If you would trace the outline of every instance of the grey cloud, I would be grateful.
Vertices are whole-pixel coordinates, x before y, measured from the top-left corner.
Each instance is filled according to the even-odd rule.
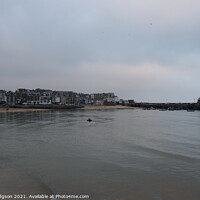
[[[0,84],[6,86],[5,79],[3,83],[3,77],[8,79],[12,76],[13,84],[13,88],[16,87],[15,80],[24,79],[24,85],[29,81],[24,77],[29,77],[29,80],[35,80],[45,86],[52,85],[48,78],[60,77],[60,84],[57,83],[58,87],[65,83],[74,88],[83,90],[78,83],[69,84],[73,81],[73,76],[76,77],[79,73],[79,82],[88,87],[90,80],[90,74],[82,79],[80,73],[84,64],[90,64],[94,69],[101,68],[101,64],[111,69],[115,70],[115,65],[123,65],[135,68],[144,63],[153,63],[165,68],[176,68],[181,71],[184,68],[198,68],[200,60],[199,54],[200,54],[199,40],[200,30],[199,23],[200,15],[198,9],[200,5],[199,1],[179,0],[174,1],[170,0],[166,2],[155,0],[142,0],[138,1],[126,0],[125,1],[119,0],[67,0],[69,1],[61,0],[57,1],[53,0],[20,0],[16,1],[10,0],[1,0],[0,6]],[[102,89],[104,85],[105,74],[99,79],[95,73],[94,82],[93,86]],[[120,94],[125,94],[121,88]],[[144,81],[145,80],[141,80],[141,85]],[[71,73],[71,77],[67,76]],[[188,84],[192,84],[192,80]],[[107,86],[109,82],[107,79]]]

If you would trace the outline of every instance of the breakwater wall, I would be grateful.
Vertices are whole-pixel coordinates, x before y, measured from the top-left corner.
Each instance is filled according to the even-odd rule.
[[[158,109],[175,110],[200,110],[200,104],[198,103],[148,103],[140,102],[142,103],[137,103],[129,104],[129,106],[134,107],[138,107],[146,109]]]

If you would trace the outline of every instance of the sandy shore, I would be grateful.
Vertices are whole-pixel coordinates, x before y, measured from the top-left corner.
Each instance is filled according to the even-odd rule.
[[[110,106],[103,106],[105,105],[101,106],[87,105],[82,108],[79,109],[87,109],[91,110],[96,109],[96,110],[111,109],[134,109],[134,107],[124,106],[120,105]]]
[[[81,108],[76,108],[78,109],[82,109],[87,110],[85,109],[92,110],[97,110],[112,109],[134,109],[134,107],[124,106],[120,105],[110,106],[103,106],[105,105],[101,106],[87,105]],[[5,112],[28,112],[37,111],[41,111],[52,110],[50,109],[45,109],[29,108],[9,108],[8,110],[5,108],[0,108],[0,113]]]
[[[41,111],[50,110],[48,109],[30,109],[26,108],[28,109],[20,108],[9,108],[8,110],[5,108],[0,108],[0,113],[3,112],[28,112],[37,111]]]

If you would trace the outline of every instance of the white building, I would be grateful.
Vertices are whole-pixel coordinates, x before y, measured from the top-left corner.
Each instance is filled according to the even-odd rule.
[[[51,97],[51,93],[49,92],[44,92],[40,95],[39,100],[39,104],[43,105],[47,105],[52,103]]]

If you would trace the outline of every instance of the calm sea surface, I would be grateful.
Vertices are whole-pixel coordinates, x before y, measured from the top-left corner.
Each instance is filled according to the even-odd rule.
[[[85,194],[90,195],[90,199],[99,200],[196,200],[200,200],[200,112],[172,111],[149,111],[134,109],[128,109],[126,110],[88,110],[66,111],[49,111],[9,113],[0,113],[0,194]],[[86,121],[89,118],[94,120],[90,123]]]

